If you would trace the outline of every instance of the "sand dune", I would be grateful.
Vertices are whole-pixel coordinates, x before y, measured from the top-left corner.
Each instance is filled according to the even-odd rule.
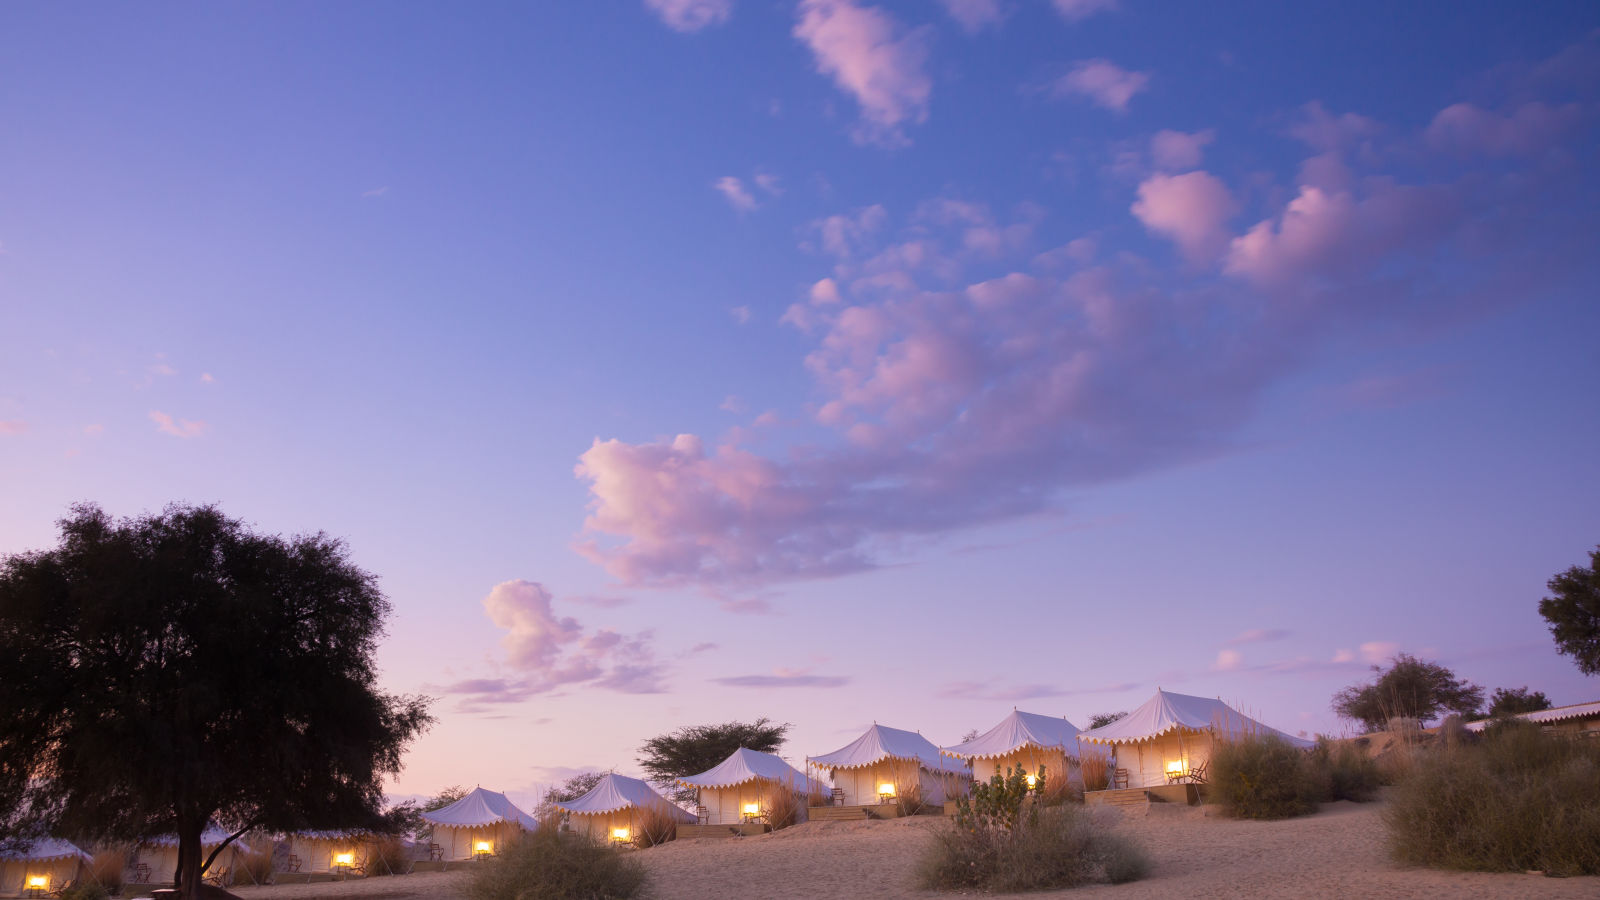
[[[1328,805],[1315,816],[1276,822],[1251,822],[1220,819],[1203,809],[1155,805],[1149,815],[1108,814],[1113,827],[1123,829],[1146,848],[1155,863],[1150,878],[1135,884],[1024,895],[1036,898],[1211,898],[1304,896],[1593,898],[1600,895],[1600,878],[1556,879],[1519,874],[1478,874],[1402,868],[1390,862],[1384,853],[1379,803],[1357,805],[1343,802]],[[947,827],[944,818],[921,817],[894,821],[814,823],[765,836],[739,839],[679,841],[638,853],[652,876],[651,896],[657,900],[707,900],[711,898],[815,898],[819,897],[928,898],[914,883],[915,860],[933,829]],[[459,897],[467,873],[451,872],[331,884],[236,888],[241,897],[289,900],[354,897],[370,898]]]

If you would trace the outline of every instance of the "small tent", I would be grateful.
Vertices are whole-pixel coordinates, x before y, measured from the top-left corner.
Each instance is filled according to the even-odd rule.
[[[678,779],[679,783],[698,789],[699,805],[706,809],[707,825],[733,825],[742,823],[747,815],[764,815],[771,805],[770,801],[773,791],[780,786],[785,786],[804,796],[829,793],[828,786],[805,775],[774,754],[739,748],[724,761],[708,771]]]
[[[597,841],[621,843],[635,841],[643,828],[649,825],[644,815],[651,810],[671,820],[675,824],[694,824],[696,817],[667,800],[642,780],[609,772],[591,789],[579,798],[553,804],[568,813],[572,830],[587,835]]]
[[[1112,747],[1116,757],[1116,766],[1129,772],[1129,788],[1167,784],[1170,776],[1185,774],[1208,762],[1214,741],[1254,736],[1274,736],[1302,749],[1313,747],[1314,742],[1291,736],[1271,728],[1237,711],[1220,700],[1158,690],[1154,697],[1122,719],[1079,734],[1080,744],[1098,744]]]
[[[808,759],[808,764],[829,772],[835,787],[842,791],[844,805],[855,806],[892,802],[914,788],[919,790],[922,803],[936,805],[964,790],[969,776],[964,767],[941,754],[936,746],[918,733],[875,724],[853,742],[833,752]]]
[[[523,832],[537,829],[538,821],[511,802],[504,794],[477,787],[456,802],[443,808],[422,813],[422,818],[434,826],[433,843],[438,845],[445,860],[469,859],[499,853],[502,847],[514,840]]]
[[[0,897],[47,896],[77,882],[90,858],[85,852],[67,841],[48,838],[34,839],[23,849],[0,853]]]
[[[148,865],[150,881],[156,884],[171,884],[175,876],[178,857],[178,838],[175,833],[144,839],[135,849],[135,866]],[[223,882],[231,884],[239,870],[239,858],[253,850],[240,839],[229,844],[202,874],[206,877],[228,873]],[[205,829],[201,835],[202,865],[211,852],[230,837],[231,833],[214,824]]]
[[[1052,717],[1015,710],[997,725],[973,740],[941,749],[945,755],[972,762],[972,777],[979,782],[986,782],[996,774],[1004,776],[1007,770],[1021,767],[1031,776],[1043,766],[1048,780],[1062,777],[1081,784],[1081,776],[1077,769],[1079,729],[1064,717]]]
[[[274,858],[275,866],[279,871],[311,874],[316,873],[347,874],[354,870],[365,870],[370,854],[371,844],[382,837],[363,830],[342,831],[338,830],[310,830],[284,834],[285,853]]]

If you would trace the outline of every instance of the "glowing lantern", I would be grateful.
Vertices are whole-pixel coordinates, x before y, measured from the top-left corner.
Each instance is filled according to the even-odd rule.
[[[1037,776],[1034,774],[1028,774],[1025,776],[1026,784],[1030,789],[1036,787],[1037,781]]]
[[[891,797],[895,796],[895,786],[891,783],[881,783],[878,787],[878,792],[880,796],[887,797]]]
[[[619,827],[612,830],[612,836],[614,840],[621,841],[625,841],[629,839],[630,830],[625,827]]]
[[[759,808],[757,803],[747,803],[743,805],[743,811],[745,815],[754,816],[759,813]]]
[[[29,876],[27,879],[27,885],[29,888],[42,889],[48,887],[48,876]]]
[[[1166,768],[1166,772],[1170,775],[1175,775],[1182,774],[1184,767],[1182,761],[1180,760],[1167,763]]]
[[[492,848],[490,842],[481,840],[476,842],[474,849],[475,853],[482,854],[487,854],[492,853]]]

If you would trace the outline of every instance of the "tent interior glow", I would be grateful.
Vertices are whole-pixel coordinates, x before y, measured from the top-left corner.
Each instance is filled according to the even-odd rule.
[[[758,803],[744,803],[744,812],[749,815],[756,815],[759,811]]]
[[[354,859],[353,853],[345,852],[336,855],[335,859],[336,865],[347,866],[353,865]]]
[[[629,836],[629,829],[625,827],[618,827],[613,830],[613,837],[620,840],[626,840]]]
[[[29,888],[42,888],[48,885],[48,876],[29,876],[28,881]]]
[[[475,848],[476,852],[481,853],[488,853],[492,851],[491,844],[487,841],[477,841]]]

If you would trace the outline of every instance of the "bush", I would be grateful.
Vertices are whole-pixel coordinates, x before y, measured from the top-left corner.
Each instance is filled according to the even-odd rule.
[[[1556,875],[1600,875],[1600,742],[1570,740],[1542,733],[1537,726],[1516,722],[1490,725],[1480,741],[1419,752],[1411,775],[1395,788],[1384,814],[1392,855],[1400,862],[1444,868],[1480,871],[1540,870]]]
[[[528,897],[543,900],[625,900],[639,895],[646,882],[646,872],[638,860],[625,853],[580,835],[560,834],[553,830],[539,829],[510,845],[498,856],[473,867],[474,873],[467,887],[467,896],[473,900],[523,900]]]
[[[272,883],[273,868],[272,864],[273,856],[271,852],[251,852],[240,854],[235,869],[231,874],[232,884],[242,885],[249,884],[266,885]],[[212,872],[219,871],[221,867],[214,864]]]
[[[92,881],[84,881],[73,885],[61,891],[59,897],[63,900],[108,900],[110,895],[106,887]]]
[[[1123,837],[1095,824],[1085,810],[1069,805],[1046,808],[1031,801],[1024,771],[1020,768],[992,778],[988,784],[974,784],[972,799],[959,798],[951,829],[938,835],[922,860],[920,876],[923,886],[932,889],[975,889],[993,891],[1020,891],[1070,887],[1093,882],[1123,883],[1143,877],[1149,869],[1148,859],[1136,846]]]
[[[1374,798],[1382,782],[1382,777],[1377,763],[1361,748],[1349,741],[1331,741],[1323,738],[1313,752],[1312,762],[1322,770],[1327,789],[1322,799],[1329,801],[1344,800],[1364,803]]]
[[[1057,806],[1069,803],[1081,803],[1083,799],[1082,790],[1071,783],[1068,773],[1064,772],[1058,776],[1044,777],[1046,771],[1041,766],[1040,775],[1044,782],[1037,788],[1037,800],[1045,806]]]
[[[1083,782],[1083,790],[1088,791],[1106,790],[1110,787],[1111,765],[1108,757],[1098,752],[1085,752],[1080,761],[1080,772]]]
[[[87,877],[102,887],[109,893],[118,893],[122,890],[128,859],[128,846],[121,845],[95,854],[88,868]]]
[[[894,801],[896,805],[898,815],[903,817],[918,815],[925,807],[921,787],[919,782],[897,791]]]
[[[1225,815],[1239,818],[1276,819],[1309,814],[1316,811],[1320,800],[1329,793],[1326,774],[1312,756],[1271,735],[1251,735],[1235,740],[1215,742],[1209,764],[1210,798],[1220,805]]]
[[[805,804],[804,798],[791,784],[773,784],[766,812],[768,823],[774,831],[795,825],[800,821]]]
[[[363,873],[368,877],[393,874],[398,875],[408,874],[411,870],[413,862],[411,854],[404,841],[397,837],[379,837],[369,845]]]
[[[634,846],[644,849],[676,839],[677,821],[664,806],[649,806],[638,809],[633,838]]]

